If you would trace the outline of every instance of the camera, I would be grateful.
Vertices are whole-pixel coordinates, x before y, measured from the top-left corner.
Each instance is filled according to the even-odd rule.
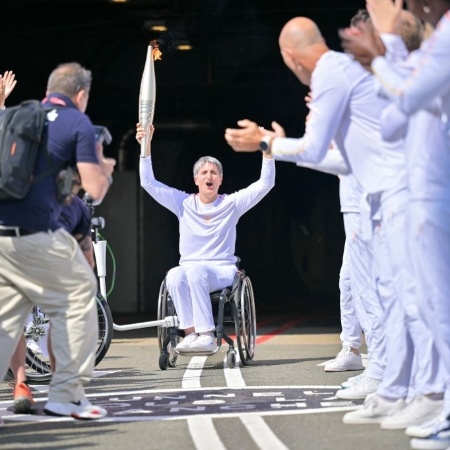
[[[69,166],[64,169],[60,171],[56,179],[57,187],[57,196],[58,202],[64,205],[69,205],[72,201],[74,196],[77,195],[81,187],[81,181],[78,173],[75,169]]]

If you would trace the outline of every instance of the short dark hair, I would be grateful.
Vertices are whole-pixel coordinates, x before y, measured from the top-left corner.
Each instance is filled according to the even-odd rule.
[[[356,27],[359,23],[363,22],[367,22],[371,21],[369,13],[366,9],[361,9],[357,11],[357,12],[351,19],[350,24],[352,27]]]

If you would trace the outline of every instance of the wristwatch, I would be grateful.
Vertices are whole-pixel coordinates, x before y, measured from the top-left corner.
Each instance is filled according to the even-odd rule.
[[[265,153],[271,153],[271,146],[273,138],[269,135],[266,135],[262,137],[262,138],[259,145],[259,150],[260,150]]]

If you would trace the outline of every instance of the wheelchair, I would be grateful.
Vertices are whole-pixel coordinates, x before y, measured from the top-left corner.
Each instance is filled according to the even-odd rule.
[[[227,353],[227,368],[234,368],[236,363],[236,351],[233,340],[225,329],[225,324],[233,324],[234,328],[240,360],[243,365],[248,365],[249,361],[253,359],[256,345],[256,316],[253,290],[251,282],[244,270],[238,268],[232,285],[220,290],[210,293],[216,330],[216,335],[218,348],[213,352],[207,353],[200,352],[182,353],[187,356],[211,355],[220,350],[223,339],[229,346]],[[159,368],[166,371],[168,367],[175,367],[177,359],[179,355],[175,348],[181,337],[184,337],[184,331],[175,327],[164,327],[158,326],[158,341],[160,353],[159,360]],[[162,320],[168,316],[176,316],[175,308],[170,295],[167,290],[165,278],[161,284],[158,301],[157,319]]]

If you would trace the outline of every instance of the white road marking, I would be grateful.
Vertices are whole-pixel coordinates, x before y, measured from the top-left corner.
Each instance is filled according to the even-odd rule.
[[[197,357],[192,357],[185,372],[183,376],[182,383],[182,388],[184,389],[201,388],[200,378],[202,370],[206,361],[207,357],[205,356],[195,356]]]
[[[227,364],[227,358],[225,355],[224,362],[224,373],[226,381],[227,387],[232,388],[241,388],[246,386],[244,379],[243,379],[239,364],[240,360],[238,352],[236,354],[236,358],[235,367],[230,369]]]
[[[288,448],[273,432],[260,415],[242,415],[240,419],[248,431],[250,435],[258,447],[262,450],[288,450]]]
[[[212,418],[201,416],[187,418],[187,421],[190,433],[194,443],[196,450],[209,450],[213,448],[219,450],[226,450],[226,449],[214,426]]]

